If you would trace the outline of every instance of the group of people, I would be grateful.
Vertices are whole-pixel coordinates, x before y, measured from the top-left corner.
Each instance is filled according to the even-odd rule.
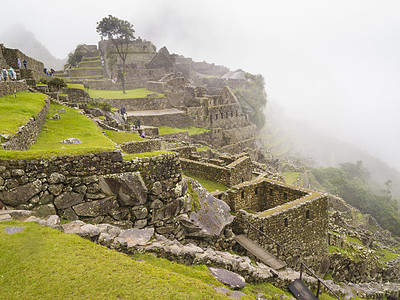
[[[44,68],[44,74],[48,76],[54,76],[54,74],[55,70],[51,68],[49,72],[47,68]]]
[[[8,81],[12,81],[16,80],[16,73],[11,66],[9,70],[8,70],[5,68],[3,68],[1,72],[0,81],[4,80],[6,83],[7,79]]]
[[[17,65],[20,70],[22,66],[20,58],[18,58],[17,61]],[[23,61],[24,69],[27,69],[27,61],[24,59]]]

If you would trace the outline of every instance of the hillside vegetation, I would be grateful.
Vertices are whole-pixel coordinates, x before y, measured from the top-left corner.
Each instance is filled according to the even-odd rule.
[[[370,187],[375,185],[370,183],[370,178],[368,170],[364,166],[360,160],[356,163],[345,163],[340,165],[340,168],[328,168],[312,169],[311,173],[315,178],[318,184],[324,188],[328,192],[340,196],[349,204],[358,208],[362,212],[372,215],[382,227],[390,231],[396,235],[400,236],[400,216],[398,204],[398,200],[391,195],[391,182],[387,180],[387,189],[383,190],[379,193],[373,191]]]

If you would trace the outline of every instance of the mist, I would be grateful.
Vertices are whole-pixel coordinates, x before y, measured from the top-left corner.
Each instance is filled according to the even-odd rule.
[[[12,33],[16,24],[20,24],[33,33],[37,39],[56,57],[65,58],[79,43],[96,44],[100,39],[96,31],[96,23],[109,14],[130,21],[136,30],[136,36],[152,41],[158,48],[165,46],[172,52],[190,57],[197,61],[205,61],[227,66],[233,70],[240,68],[251,73],[262,74],[266,81],[266,89],[269,103],[278,103],[284,110],[286,116],[309,126],[321,134],[335,137],[385,161],[390,166],[400,169],[399,138],[400,119],[398,115],[400,95],[398,84],[400,80],[400,40],[397,35],[400,25],[400,1],[327,1],[323,0],[293,1],[165,1],[69,1],[68,5],[46,0],[32,2],[24,0],[17,3],[7,3],[8,9],[16,14],[3,15],[3,26],[0,33]]]

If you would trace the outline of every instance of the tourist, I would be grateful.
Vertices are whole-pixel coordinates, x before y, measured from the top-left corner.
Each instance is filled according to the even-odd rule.
[[[22,69],[21,68],[22,64],[21,66],[21,61],[19,57],[17,60],[17,63],[18,69]]]
[[[27,62],[24,58],[23,65],[24,63],[24,68],[27,69]]]
[[[44,68],[44,74],[47,75],[48,74],[47,69],[48,68]]]
[[[8,71],[8,76],[10,80],[14,80],[16,79],[16,75],[13,69],[12,68],[11,66],[10,69]]]
[[[4,67],[2,70],[2,75],[4,79],[5,83],[7,80],[7,74],[8,74],[6,69]]]
[[[142,131],[141,136],[142,138],[147,139],[146,134],[145,136],[145,131]]]
[[[138,119],[136,123],[137,123],[137,128],[141,129],[140,128],[141,123],[139,119]]]

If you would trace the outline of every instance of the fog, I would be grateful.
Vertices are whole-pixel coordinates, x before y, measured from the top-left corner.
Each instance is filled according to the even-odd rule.
[[[137,36],[151,41],[159,48],[165,45],[172,52],[191,57],[195,60],[213,62],[234,69],[241,68],[249,72],[262,74],[265,78],[268,101],[277,103],[284,108],[286,116],[306,123],[325,135],[331,135],[354,145],[400,169],[399,141],[400,75],[400,2],[380,0],[326,1],[322,0],[306,1],[208,1],[171,1],[136,0],[124,1],[70,1],[66,2],[22,0],[5,4],[9,13],[3,14],[1,31],[12,32],[14,24],[23,24],[56,58],[64,58],[80,43],[95,44],[100,40],[95,30],[97,22],[109,14],[130,21],[134,26]]]

